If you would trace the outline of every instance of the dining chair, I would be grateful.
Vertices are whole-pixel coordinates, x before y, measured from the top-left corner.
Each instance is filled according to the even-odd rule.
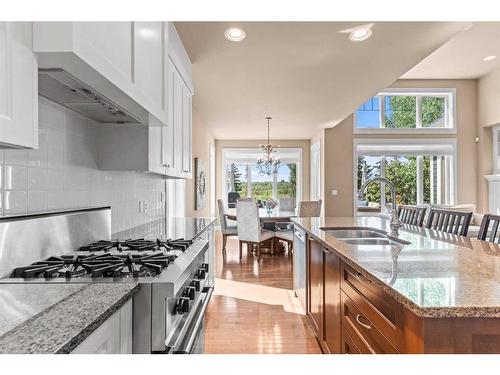
[[[297,217],[320,217],[321,207],[322,200],[317,200],[319,201],[303,201],[299,202],[298,208]]]
[[[431,208],[429,213],[429,217],[427,223],[427,228],[437,230],[448,233],[461,235],[462,236],[467,236],[468,229],[472,218],[473,212],[464,212]]]
[[[398,208],[398,216],[400,223],[414,225],[422,227],[423,225],[427,209],[427,207],[425,206],[403,205],[399,205]]]
[[[500,219],[500,215],[485,214],[483,217],[478,235],[478,239],[481,240],[500,244],[500,233],[499,229]]]
[[[217,199],[219,218],[223,239],[222,250],[223,254],[226,250],[227,238],[231,236],[237,236],[237,228],[236,224],[228,225],[228,221],[226,216],[225,207],[223,200],[219,199],[218,201]]]
[[[296,198],[294,197],[282,197],[284,198],[279,198],[278,201],[279,209],[282,210],[294,210],[296,207]]]
[[[248,197],[244,197],[242,198],[238,198],[237,202],[238,201],[251,201],[249,202],[253,201],[253,198]]]
[[[236,206],[237,218],[237,226],[239,242],[239,258],[242,259],[242,246],[245,242],[247,246],[247,253],[250,253],[249,248],[255,246],[256,246],[257,259],[260,260],[260,247],[263,242],[274,238],[274,231],[267,230],[261,228],[257,202],[249,201],[238,201]],[[271,241],[271,253],[274,253],[274,241]]]
[[[236,192],[228,192],[228,207],[230,208],[234,208],[236,207],[236,203],[240,197],[240,194]]]

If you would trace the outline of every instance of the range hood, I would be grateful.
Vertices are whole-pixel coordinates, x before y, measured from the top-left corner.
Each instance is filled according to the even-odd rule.
[[[136,103],[129,100],[124,102],[129,104],[124,106],[118,104],[88,85],[65,70],[60,68],[51,68],[49,69],[39,69],[38,74],[38,79],[39,94],[61,105],[79,113],[97,122],[103,123],[132,124],[146,125],[148,120],[148,115],[147,111]]]

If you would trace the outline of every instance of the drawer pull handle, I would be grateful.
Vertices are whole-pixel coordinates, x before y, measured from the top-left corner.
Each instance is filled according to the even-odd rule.
[[[372,327],[369,325],[362,322],[361,321],[361,315],[359,314],[357,314],[356,319],[357,323],[363,327],[370,330]]]

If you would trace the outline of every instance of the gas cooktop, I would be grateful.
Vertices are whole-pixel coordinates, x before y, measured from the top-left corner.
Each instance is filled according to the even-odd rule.
[[[48,279],[57,278],[71,279],[76,278],[90,278],[111,277],[116,278],[139,277],[153,277],[160,274],[179,256],[191,245],[193,241],[181,239],[162,241],[158,239],[155,241],[142,239],[131,240],[99,241],[82,247],[75,253],[58,256],[52,256],[44,260],[36,262],[30,265],[13,269],[10,278],[23,278],[27,279],[42,278]]]

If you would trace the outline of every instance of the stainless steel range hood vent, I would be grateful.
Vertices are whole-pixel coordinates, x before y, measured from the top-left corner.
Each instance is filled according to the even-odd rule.
[[[39,77],[39,94],[61,105],[77,112],[97,122],[104,123],[118,123],[147,124],[147,118],[145,110],[135,108],[128,110],[115,103],[63,69],[39,69],[38,73]]]

